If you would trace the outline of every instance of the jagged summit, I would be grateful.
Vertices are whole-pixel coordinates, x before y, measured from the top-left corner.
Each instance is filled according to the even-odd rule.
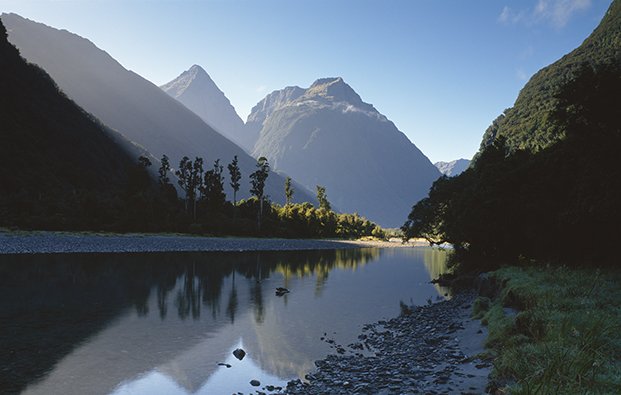
[[[363,103],[359,95],[340,77],[334,77],[332,78],[324,78],[316,80],[306,91],[304,95],[305,98],[320,97],[337,102],[347,102],[354,105]]]

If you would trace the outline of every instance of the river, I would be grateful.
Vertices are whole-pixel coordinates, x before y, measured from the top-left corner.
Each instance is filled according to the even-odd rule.
[[[197,253],[65,254],[0,255],[0,392],[34,394],[223,394],[239,392],[250,393],[267,385],[284,386],[289,379],[302,378],[314,369],[314,361],[334,352],[337,344],[346,345],[355,341],[364,324],[397,316],[404,305],[422,305],[449,296],[446,290],[431,284],[429,280],[445,270],[446,252],[429,248],[401,248],[391,249],[361,248],[317,251]],[[245,350],[246,356],[240,361],[231,354],[237,347]],[[274,293],[278,286],[291,291],[279,297]],[[259,380],[262,387],[251,387],[250,380]]]

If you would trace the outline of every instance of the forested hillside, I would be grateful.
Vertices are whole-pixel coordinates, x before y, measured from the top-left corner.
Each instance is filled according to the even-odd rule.
[[[621,170],[616,162],[621,150],[621,121],[618,115],[618,105],[621,101],[621,2],[614,1],[598,28],[579,48],[536,74],[523,89],[513,107],[495,121],[485,134],[482,146],[474,165],[456,178],[441,178],[433,186],[428,197],[414,207],[403,228],[407,236],[423,236],[431,241],[453,243],[465,262],[471,262],[474,267],[493,266],[520,258],[581,263],[613,263],[615,251],[610,247],[616,244],[617,226],[621,219],[619,204],[621,200]]]

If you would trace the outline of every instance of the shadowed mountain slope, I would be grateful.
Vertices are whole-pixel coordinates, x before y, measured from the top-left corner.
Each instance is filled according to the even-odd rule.
[[[157,158],[167,153],[174,167],[185,154],[191,158],[198,156],[203,158],[208,168],[218,157],[226,166],[237,154],[242,174],[242,185],[238,197],[249,197],[248,175],[255,170],[256,160],[248,155],[245,151],[217,132],[191,111],[150,82],[133,72],[127,70],[107,53],[98,48],[90,41],[65,30],[59,30],[21,17],[15,14],[3,14],[2,19],[7,27],[9,39],[20,51],[25,58],[46,70],[64,92],[81,106],[129,139],[143,146]],[[284,202],[284,178],[273,173],[267,180],[266,191],[274,201]],[[295,197],[295,201],[307,201],[313,199],[305,191],[299,190]],[[226,181],[225,185],[228,196],[233,194]]]
[[[46,72],[23,59],[16,48],[8,42],[4,26],[0,24],[0,225],[44,226],[70,224],[75,216],[91,214],[81,204],[88,200],[96,207],[96,200],[124,189],[129,180],[129,169],[133,166],[140,151],[121,136],[105,126],[65,96]],[[95,220],[91,216],[84,221]],[[104,211],[99,207],[99,216]]]

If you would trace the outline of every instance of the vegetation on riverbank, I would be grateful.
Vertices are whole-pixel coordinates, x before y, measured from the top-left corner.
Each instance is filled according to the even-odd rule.
[[[499,285],[499,294],[492,300],[482,296],[474,303],[473,314],[490,328],[486,346],[494,363],[491,381],[515,394],[602,394],[621,393],[621,271],[581,269],[563,267],[513,267],[501,268],[491,274],[491,282]]]
[[[180,162],[176,180],[182,192],[178,194],[169,175],[173,171],[165,155],[162,159],[157,182],[149,175],[149,169],[152,165],[148,158],[142,156],[128,171],[129,179],[124,189],[112,190],[107,194],[73,194],[52,204],[43,198],[10,201],[13,196],[9,195],[5,203],[0,195],[0,225],[18,229],[123,232],[179,233],[203,235],[302,238],[328,238],[357,239],[363,237],[386,239],[386,234],[380,226],[357,214],[338,213],[332,210],[324,187],[317,186],[318,208],[308,202],[291,204],[291,198],[295,192],[288,177],[284,187],[288,202],[283,206],[273,202],[263,192],[266,180],[270,174],[268,161],[261,157],[257,162],[257,171],[249,175],[249,185],[253,197],[237,201],[236,193],[242,186],[242,175],[236,164],[237,158],[228,166],[233,190],[233,201],[227,200],[224,187],[225,175],[218,159],[211,170],[204,170],[201,157],[191,161],[186,157]]]

